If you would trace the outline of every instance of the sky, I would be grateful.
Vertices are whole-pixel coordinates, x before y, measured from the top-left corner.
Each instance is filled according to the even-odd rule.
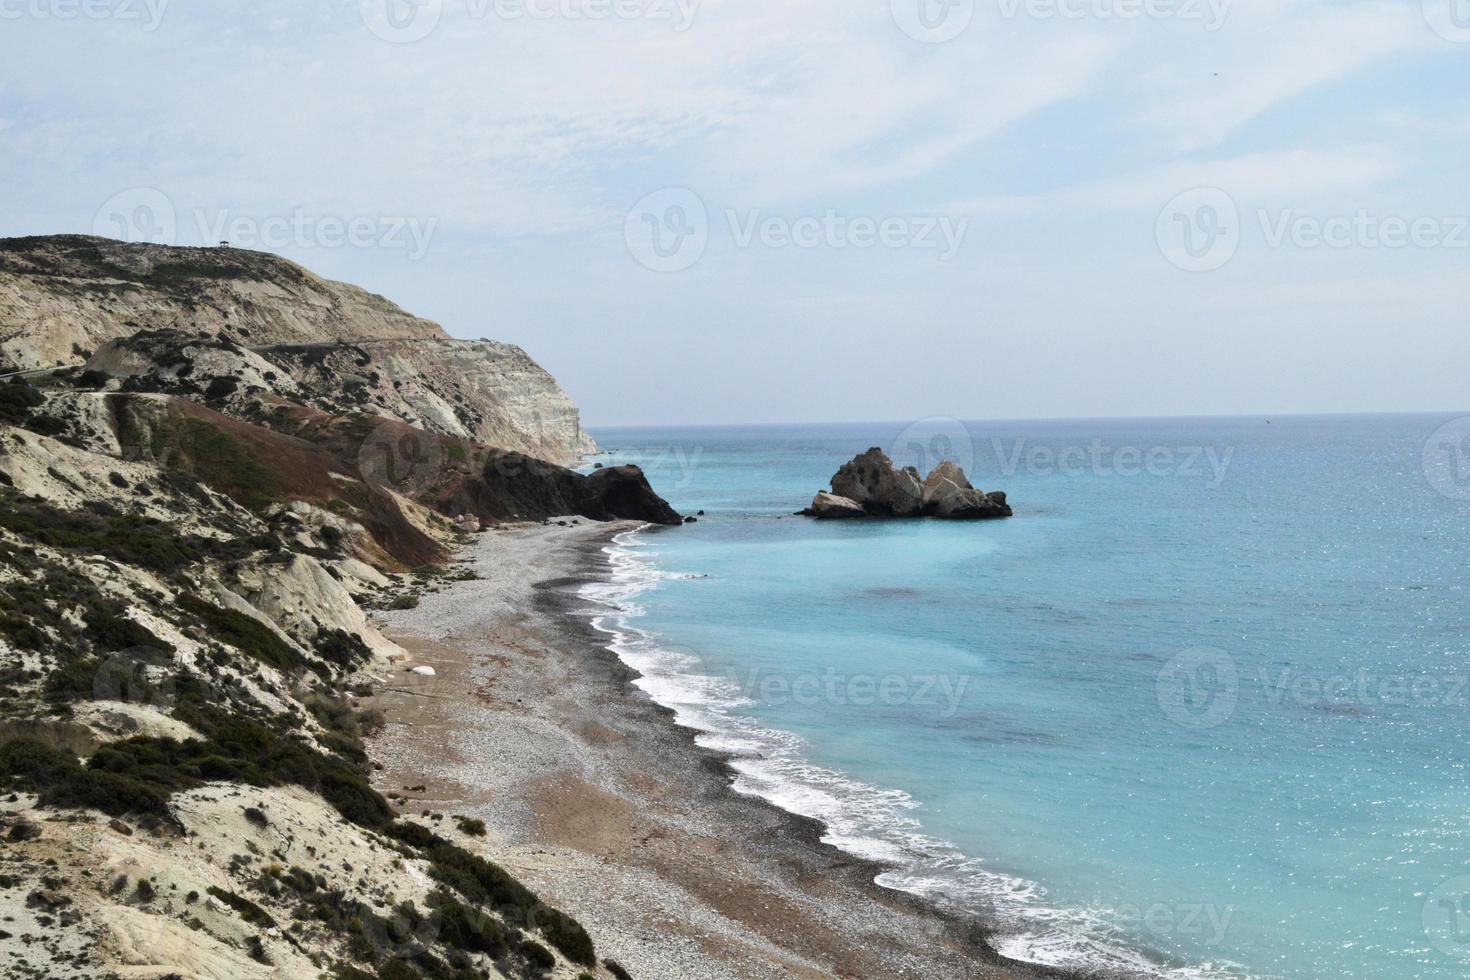
[[[460,336],[517,342],[557,376],[593,425],[1457,410],[1470,407],[1464,371],[1470,363],[1470,0],[227,0],[0,0],[0,236],[64,232],[273,250],[328,277],[359,283]]]

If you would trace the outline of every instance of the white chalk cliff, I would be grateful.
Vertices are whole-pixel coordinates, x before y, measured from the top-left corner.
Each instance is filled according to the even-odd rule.
[[[257,354],[321,407],[379,414],[437,432],[566,464],[597,448],[581,426],[579,412],[554,379],[519,347],[499,342],[454,340],[436,323],[411,315],[382,297],[348,284],[329,281],[277,256],[249,250],[136,245],[81,235],[0,240],[0,373],[83,364],[108,344],[144,331],[169,330],[229,340]]]

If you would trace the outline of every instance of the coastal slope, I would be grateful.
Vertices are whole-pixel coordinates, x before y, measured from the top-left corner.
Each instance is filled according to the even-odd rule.
[[[494,444],[423,428],[383,402],[359,404],[348,383],[317,373],[317,394],[238,339],[193,330],[140,329],[101,340],[98,353],[0,384],[0,824],[0,974],[9,977],[329,977],[347,980],[626,977],[583,926],[496,863],[476,824],[417,807],[397,788],[376,780],[363,740],[383,722],[364,700],[413,660],[374,623],[386,607],[407,608],[470,571],[454,565],[454,554],[499,526],[630,518],[642,522],[680,522],[635,466],[584,475],[516,449],[516,431]],[[151,248],[108,243],[103,252],[138,276],[136,293],[172,296],[177,306],[234,290],[228,268],[198,267],[182,288]],[[84,289],[69,308],[54,289],[39,309],[21,309],[18,319],[41,331],[23,339],[35,350],[98,312]],[[77,239],[0,242],[9,255],[74,255]],[[266,285],[284,294],[299,286],[289,269]],[[261,276],[288,268],[270,257],[250,258]]]
[[[330,281],[273,254],[228,248],[191,248],[125,243],[83,235],[0,239],[0,373],[82,365],[107,344],[147,331],[166,331],[229,342],[259,353],[278,377],[294,379],[301,399],[331,412],[351,408],[403,420],[430,431],[522,452],[556,463],[570,463],[596,450],[573,403],[549,374],[517,346],[489,340],[455,341],[436,323],[411,315],[384,298],[352,285]]]

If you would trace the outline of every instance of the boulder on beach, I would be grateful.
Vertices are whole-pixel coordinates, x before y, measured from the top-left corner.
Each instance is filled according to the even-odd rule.
[[[973,486],[961,467],[951,461],[942,461],[924,478],[912,467],[897,469],[881,449],[873,448],[843,465],[831,480],[832,492],[820,491],[803,515],[823,519],[848,519],[862,517],[930,517],[952,520],[992,519],[1014,516],[1003,491],[986,492]]]

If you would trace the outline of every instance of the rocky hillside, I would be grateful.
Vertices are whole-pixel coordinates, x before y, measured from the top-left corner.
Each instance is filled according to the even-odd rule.
[[[581,427],[578,411],[552,378],[518,347],[491,341],[455,341],[435,323],[410,315],[383,298],[351,285],[327,281],[275,255],[238,249],[188,248],[128,244],[80,235],[0,240],[0,372],[80,365],[118,341],[144,331],[169,331],[227,341],[260,354],[278,377],[296,379],[305,399],[330,410],[366,411],[402,419],[423,428],[560,463],[569,463],[597,448]]]
[[[106,337],[113,321],[84,336],[103,345],[85,364],[0,383],[0,874],[0,975],[8,977],[326,977],[348,980],[626,977],[621,968],[598,961],[594,937],[499,868],[469,823],[453,829],[410,812],[406,800],[377,792],[361,737],[378,722],[360,703],[407,654],[373,628],[371,609],[409,604],[455,570],[455,547],[503,522],[622,518],[671,524],[681,521],[634,467],[580,474],[533,456],[432,427],[395,384],[401,362],[388,355],[353,368],[379,374],[371,384],[336,378],[329,361],[252,350],[238,331],[150,330]],[[244,294],[230,270],[193,265],[189,285],[157,281],[158,265],[178,250],[102,250],[129,269],[152,263],[141,293],[185,309]],[[21,301],[20,322],[82,324],[101,305],[31,310]],[[290,280],[280,286],[273,323],[319,322],[320,310],[290,312],[282,295],[324,295]],[[8,253],[60,256],[94,269],[98,258],[75,258],[81,239],[62,239]],[[382,325],[402,314],[382,305]]]

